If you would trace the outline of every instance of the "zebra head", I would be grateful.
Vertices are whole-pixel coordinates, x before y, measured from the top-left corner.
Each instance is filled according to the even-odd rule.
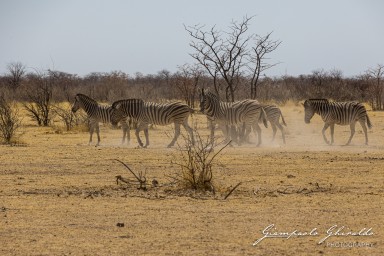
[[[111,124],[115,127],[116,127],[118,123],[124,119],[125,117],[124,113],[120,110],[112,107],[110,107],[111,119],[110,117]]]
[[[305,110],[305,115],[304,119],[305,123],[309,124],[311,119],[314,115],[315,114],[315,110],[312,105],[311,102],[311,100],[306,100],[303,105]]]
[[[310,123],[311,118],[313,117],[315,113],[321,114],[319,113],[330,104],[329,103],[328,99],[309,99],[305,101],[303,105],[305,109],[305,116],[304,120],[306,124]]]
[[[79,108],[81,108],[80,94],[78,94],[75,96],[75,100],[72,106],[72,109],[71,109],[74,114]]]
[[[124,114],[121,109],[121,105],[123,101],[121,100],[117,101],[115,101],[111,106],[111,123],[113,126],[117,126],[118,122],[122,119],[124,118]]]
[[[205,114],[211,114],[212,108],[219,103],[219,98],[214,94],[208,91],[205,91],[203,88],[202,91],[200,95],[200,112],[204,113]]]

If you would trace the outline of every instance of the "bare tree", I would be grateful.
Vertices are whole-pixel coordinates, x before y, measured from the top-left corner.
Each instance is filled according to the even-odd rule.
[[[26,69],[24,65],[20,62],[12,62],[7,65],[7,69],[9,73],[7,76],[7,82],[9,86],[10,87],[14,90],[21,86],[22,82],[23,79],[26,72]]]
[[[29,115],[32,119],[36,121],[39,126],[48,126],[51,119],[51,107],[52,91],[53,87],[54,79],[51,72],[45,73],[39,73],[30,75],[31,84],[26,91],[28,102],[23,104]]]
[[[252,17],[244,17],[241,22],[232,21],[228,31],[218,31],[214,25],[210,30],[206,31],[204,26],[199,25],[191,26],[184,26],[186,30],[192,38],[190,45],[196,52],[190,54],[210,75],[213,78],[215,90],[218,95],[221,90],[222,81],[223,79],[225,93],[227,101],[235,101],[235,92],[242,77],[248,77],[251,89],[251,97],[256,99],[257,93],[257,87],[261,73],[277,64],[269,64],[267,55],[274,51],[281,44],[281,40],[270,40],[271,33],[264,36],[248,33],[249,25]]]
[[[279,63],[274,63],[272,64],[267,62],[267,55],[271,53],[276,50],[279,45],[281,44],[281,40],[271,40],[270,37],[272,32],[264,36],[255,35],[255,43],[249,55],[248,69],[249,67],[251,75],[250,77],[251,98],[256,99],[258,95],[258,84],[261,73],[277,65]]]
[[[228,32],[224,31],[218,31],[214,25],[209,31],[204,31],[205,26],[197,25],[188,27],[184,26],[186,30],[193,39],[193,41],[189,45],[196,51],[190,55],[202,65],[214,80],[215,89],[217,93],[220,91],[218,76],[225,81],[225,92],[227,101],[235,101],[236,79],[237,77],[241,76],[241,72],[245,64],[245,57],[247,53],[247,44],[252,39],[252,35],[246,35],[248,28],[248,24],[251,18],[245,17],[242,22],[232,21]],[[223,35],[228,36],[223,39]]]
[[[371,68],[366,71],[366,72],[372,80],[373,88],[374,99],[375,105],[372,109],[378,110],[382,110],[384,109],[383,98],[383,85],[384,69],[384,65],[378,64],[376,68]]]

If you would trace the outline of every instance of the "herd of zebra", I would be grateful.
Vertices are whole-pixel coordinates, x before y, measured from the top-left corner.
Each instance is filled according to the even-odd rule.
[[[146,102],[141,99],[129,99],[119,100],[108,106],[102,105],[84,94],[76,94],[72,109],[72,113],[81,108],[88,114],[90,129],[90,135],[89,144],[91,144],[94,131],[95,129],[98,141],[96,145],[100,145],[99,122],[110,123],[115,126],[120,122],[123,130],[123,144],[125,139],[130,140],[130,125],[132,121],[137,124],[135,134],[140,147],[149,147],[149,139],[148,128],[150,124],[157,125],[168,125],[174,123],[175,129],[174,137],[167,147],[173,147],[180,134],[180,126],[182,125],[188,133],[193,143],[194,139],[193,130],[188,123],[188,118],[195,111],[185,104],[178,102],[160,104],[151,102]],[[281,111],[277,106],[260,104],[257,100],[244,100],[231,103],[220,101],[219,97],[211,92],[203,90],[200,93],[200,112],[206,115],[209,121],[211,133],[210,137],[212,142],[216,125],[221,129],[227,141],[233,141],[239,144],[247,141],[252,130],[258,138],[257,146],[261,144],[261,129],[258,123],[263,123],[266,128],[269,122],[273,128],[273,141],[278,127],[282,133],[283,143],[286,143],[283,125],[287,126]],[[308,99],[303,104],[305,111],[304,121],[308,124],[315,113],[320,115],[324,122],[322,133],[325,142],[331,145],[334,141],[334,125],[350,125],[351,133],[347,145],[351,142],[355,132],[355,125],[358,120],[365,134],[365,143],[368,144],[367,125],[370,129],[372,125],[363,104],[356,102],[332,102],[326,99]],[[326,139],[325,132],[329,126],[331,131],[331,142]],[[142,142],[139,135],[140,131],[144,131],[146,143]]]

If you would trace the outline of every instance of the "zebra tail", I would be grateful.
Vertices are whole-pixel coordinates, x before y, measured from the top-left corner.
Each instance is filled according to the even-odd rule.
[[[268,128],[267,118],[266,118],[267,116],[265,111],[262,107],[261,110],[261,114],[260,112],[259,123],[261,119],[262,121],[263,122],[265,127]]]
[[[369,118],[368,114],[366,114],[367,125],[370,130],[372,128],[372,124]]]
[[[286,122],[285,121],[281,111],[280,112],[280,113],[283,125],[286,126],[287,126]]]

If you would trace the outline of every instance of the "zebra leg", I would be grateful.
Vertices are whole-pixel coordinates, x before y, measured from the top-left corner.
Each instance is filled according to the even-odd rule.
[[[282,134],[283,143],[286,144],[285,136],[284,127],[279,123],[277,123],[277,126],[280,130]]]
[[[91,145],[92,141],[92,140],[94,129],[93,125],[90,125],[89,129],[91,130],[89,130],[90,136],[88,145]]]
[[[359,121],[363,129],[365,136],[365,144],[368,145],[368,137],[366,124],[366,120],[361,121],[361,120]]]
[[[260,146],[262,142],[261,137],[261,129],[257,122],[258,121],[256,121],[253,126],[254,132],[256,136],[257,133],[258,141],[257,146]]]
[[[331,144],[330,142],[331,146],[334,142],[334,128],[335,124],[331,124],[330,126],[331,138]]]
[[[350,137],[347,143],[345,144],[348,145],[349,145],[354,135],[355,131],[355,124],[357,123],[352,121],[350,125],[351,133]]]
[[[219,129],[221,129],[222,132],[225,138],[224,144],[225,143],[229,143],[229,146],[233,146],[231,138],[230,130],[230,126],[226,124],[219,123],[218,125]],[[211,144],[213,145],[215,140],[211,139]],[[213,133],[211,132],[211,138],[213,138],[215,138],[212,135]]]
[[[173,146],[174,146],[175,143],[180,134],[180,125],[179,123],[175,123],[175,134],[173,140],[171,142],[167,147],[169,148]]]
[[[323,128],[322,131],[323,138],[326,143],[326,144],[330,145],[330,143],[326,137],[325,132],[328,128],[330,125],[327,123],[325,123]]]
[[[230,125],[228,130],[230,138],[233,142],[239,144],[237,145],[241,145],[241,141],[243,137],[243,132],[240,126],[239,130],[236,125]]]
[[[148,147],[150,143],[149,142],[149,135],[148,128],[149,130],[148,126],[148,124],[145,129],[144,127],[144,132],[146,140],[146,144],[145,144],[144,148],[147,148]]]
[[[192,144],[193,145],[195,144],[193,132],[192,128],[189,126],[188,121],[184,121],[183,124],[182,124],[185,129],[189,134]]]
[[[122,144],[125,142],[125,138],[127,138],[127,144],[131,143],[130,142],[130,125],[128,121],[125,121],[123,127],[124,135],[123,139]]]
[[[252,128],[253,127],[249,124],[248,126],[245,122],[239,125],[238,124],[239,141],[239,145],[243,143],[250,143],[249,133],[250,135]]]
[[[140,138],[139,133],[141,131],[140,127],[137,127],[135,131],[135,133],[138,143],[140,147],[143,147],[143,144]]]
[[[99,146],[100,142],[100,132],[99,125],[97,125],[96,128],[96,130],[98,141],[96,145],[97,146]]]
[[[229,125],[222,125],[221,128],[225,138],[225,143],[226,143],[230,142],[230,146],[233,146],[232,142],[231,133],[231,126]]]
[[[123,132],[123,136],[121,144],[124,144],[126,137],[126,135],[128,131],[128,124],[127,126],[126,122],[123,122],[121,123]],[[129,139],[128,142],[129,144]]]
[[[275,124],[271,122],[271,124],[273,132],[272,143],[275,139],[275,135],[276,136],[277,129]]]

